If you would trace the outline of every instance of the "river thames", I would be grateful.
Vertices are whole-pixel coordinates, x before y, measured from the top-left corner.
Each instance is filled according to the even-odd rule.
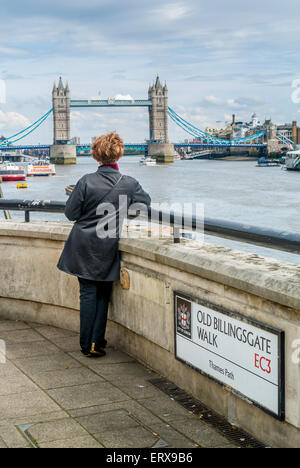
[[[153,203],[203,203],[206,217],[242,223],[249,225],[270,228],[282,231],[300,232],[300,219],[299,215],[300,199],[300,172],[288,172],[279,167],[256,167],[256,161],[223,161],[199,160],[189,161],[179,160],[170,165],[144,166],[139,164],[140,157],[123,157],[120,163],[120,169],[122,173],[136,177],[147,192],[151,193]],[[83,174],[94,172],[97,168],[97,164],[91,157],[80,157],[76,166],[56,166],[57,176],[46,178],[28,178],[29,189],[23,191],[17,190],[16,183],[6,183],[2,185],[5,198],[66,200],[65,187],[70,184],[75,184]],[[226,246],[231,246],[252,252],[300,263],[299,256],[229,241],[218,238],[208,237],[207,241]],[[32,219],[65,220],[64,216],[59,214],[49,215],[39,213],[30,215]],[[21,218],[24,213],[12,213],[13,217]]]

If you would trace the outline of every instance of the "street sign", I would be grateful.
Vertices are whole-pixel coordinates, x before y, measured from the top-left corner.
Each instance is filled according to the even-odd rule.
[[[284,332],[239,314],[202,300],[188,296],[179,292],[174,292],[175,318],[175,353],[177,359],[229,389],[234,393],[280,420],[284,420],[285,416],[284,375]]]

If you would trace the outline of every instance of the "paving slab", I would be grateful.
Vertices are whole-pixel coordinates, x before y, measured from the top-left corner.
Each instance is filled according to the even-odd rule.
[[[26,329],[24,330],[5,331],[0,333],[0,339],[4,340],[7,344],[12,343],[23,343],[28,342],[30,343],[34,341],[44,341],[44,338],[34,330],[32,329]]]
[[[192,448],[199,445],[182,435],[169,425],[161,423],[162,421],[150,414],[150,418],[149,416],[140,405],[129,405],[133,402],[127,402],[123,405],[126,406],[126,410],[121,408],[117,410],[106,411],[102,413],[88,415],[77,418],[81,425],[97,437],[102,437],[98,432],[100,427],[102,432],[114,432],[123,431],[127,432],[128,428],[140,427],[148,430],[156,438],[160,446],[167,447]],[[106,438],[101,440],[106,443]],[[151,444],[153,440],[151,436]]]
[[[82,366],[77,368],[65,368],[57,370],[43,372],[32,375],[32,380],[42,388],[45,389],[53,389],[57,388],[77,386],[83,384],[95,383],[99,382],[103,382],[103,378],[93,372],[89,369]]]
[[[9,332],[13,332],[17,330],[31,329],[29,328],[31,327],[27,324],[23,322],[15,321],[1,320],[0,323],[0,337],[3,332],[11,331]]]
[[[124,363],[109,364],[105,365],[99,362],[99,366],[97,370],[98,373],[105,378],[111,381],[118,380],[129,381],[133,379],[141,379],[148,380],[157,376],[158,375],[149,370],[136,362]],[[105,362],[103,359],[103,363]]]
[[[151,398],[160,398],[161,393],[162,392],[153,386],[149,385],[148,386],[145,382],[139,381],[140,382],[122,383],[122,382],[115,384],[121,390],[125,393],[130,395],[130,396],[136,400],[140,401]]]
[[[20,374],[12,376],[8,376],[8,377],[4,379],[0,379],[0,396],[19,394],[22,394],[38,390],[38,387],[30,380],[27,377],[20,373]]]
[[[41,412],[37,414],[32,414],[28,417],[29,416],[19,417],[14,417],[4,420],[6,419],[0,421],[0,427],[8,424],[12,424],[16,427],[23,426],[29,424],[48,422],[54,421],[60,419],[64,419],[70,415],[65,411],[60,409],[56,411],[50,411]]]
[[[124,401],[130,399],[130,397],[109,383],[102,382],[100,383],[83,385],[70,387],[66,387],[52,390],[49,390],[48,393],[61,407],[68,410],[73,409],[104,404],[110,403],[116,401]]]
[[[108,348],[107,355],[100,360],[94,359],[96,360],[88,360],[82,355],[80,351],[72,352],[69,354],[81,362],[88,367],[96,371],[99,371],[104,368],[104,366],[112,364],[119,364],[124,363],[137,362],[133,358],[122,352],[112,348]]]
[[[166,422],[170,422],[175,421],[179,419],[185,418],[194,420],[197,417],[191,412],[190,412],[170,397],[162,393],[160,398],[152,398],[143,400],[141,403],[145,408],[147,408],[157,415],[159,418]]]
[[[37,333],[50,340],[59,339],[63,340],[64,339],[68,337],[74,337],[78,338],[78,333],[73,332],[69,330],[61,329],[55,327],[49,326],[39,326],[35,328],[35,329]]]
[[[105,448],[150,448],[158,442],[159,438],[157,434],[155,435],[148,430],[139,426],[135,427],[127,428],[123,431],[102,431],[94,435],[103,444]]]
[[[8,359],[12,359],[32,357],[39,356],[37,357],[46,356],[55,353],[59,351],[57,347],[53,344],[43,340],[44,341],[39,341],[16,343],[7,343],[6,348],[6,355]]]
[[[102,431],[106,432],[113,431],[121,431],[126,430],[131,427],[136,427],[141,426],[132,416],[126,409],[118,409],[102,413],[78,418],[77,421],[79,421],[81,425],[87,429],[89,433],[94,434],[98,433],[100,427]]]
[[[152,424],[161,424],[163,421],[159,417],[152,413],[136,401],[131,399],[126,401],[103,405],[77,409],[69,411],[69,414],[74,418],[79,420],[83,417],[88,417],[111,412],[111,411],[120,410],[126,411],[130,416],[139,422],[147,426],[151,427]]]
[[[42,443],[38,446],[41,448],[51,448],[55,449],[64,448],[66,449],[83,448],[99,449],[104,448],[94,437],[90,436],[86,436],[84,437],[75,437],[70,439],[66,439],[49,442]]]
[[[12,363],[7,360],[8,361],[4,364],[0,364],[0,380],[4,381],[10,377],[16,377],[24,374]]]
[[[26,431],[28,435],[37,442],[37,444],[54,441],[68,439],[75,437],[90,437],[86,430],[75,421],[71,417],[66,419],[57,420],[57,421],[37,423],[33,425]]]
[[[12,394],[4,396],[0,396],[0,421],[6,419],[10,418],[25,417],[32,415],[36,415],[40,413],[47,412],[51,412],[60,409],[58,405],[47,395],[39,390],[37,391],[18,394]]]
[[[72,352],[77,352],[77,353],[79,357],[79,353],[82,356],[81,352],[78,352],[79,346],[79,336],[67,336],[63,337],[63,339],[59,336],[53,336],[55,337],[51,338],[51,342],[56,345],[59,349],[65,352],[71,353]],[[84,361],[84,357],[83,355],[83,359]]]
[[[221,435],[215,430],[198,419],[192,419],[188,418],[180,419],[180,418],[176,421],[172,421],[172,427],[176,429],[181,433],[187,437],[192,439],[198,444],[203,447],[212,447],[210,448],[222,447],[228,445],[229,443],[227,439]]]
[[[82,367],[82,364],[75,360],[67,354],[60,351],[47,356],[38,356],[30,358],[16,359],[12,360],[14,364],[25,373],[29,375],[35,375],[44,371],[47,369],[48,371]]]
[[[7,446],[1,437],[0,438],[0,448],[2,449],[3,448],[7,448]]]
[[[7,446],[7,447],[12,448],[26,448],[30,446],[29,442],[27,441],[18,429],[18,427],[12,423],[7,423],[4,425],[0,424],[0,434],[1,438]]]
[[[151,426],[154,433],[158,434],[160,439],[167,443],[166,448],[196,448],[201,447],[197,442],[193,441],[193,437],[188,438],[179,432],[174,429],[171,425],[165,424],[159,424]]]

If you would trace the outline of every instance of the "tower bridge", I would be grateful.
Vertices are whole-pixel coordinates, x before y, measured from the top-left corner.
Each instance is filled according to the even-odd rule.
[[[174,146],[169,142],[168,129],[168,115],[169,111],[168,102],[168,90],[167,85],[162,86],[158,75],[155,84],[151,85],[148,92],[148,99],[119,100],[111,98],[104,100],[71,100],[70,95],[70,91],[68,82],[65,87],[60,77],[58,87],[55,83],[52,92],[54,127],[54,142],[50,149],[50,158],[54,163],[73,164],[76,160],[76,147],[69,144],[71,137],[70,126],[71,118],[71,108],[91,108],[142,107],[148,108],[149,116],[150,139],[148,145],[148,154],[157,158],[159,162],[174,162]]]
[[[127,99],[123,100],[111,98],[105,99],[87,99],[83,100],[71,99],[71,93],[68,83],[64,85],[61,77],[57,87],[55,82],[52,91],[52,108],[35,122],[23,130],[5,139],[0,142],[0,151],[49,149],[51,161],[57,164],[75,164],[77,149],[88,149],[91,145],[81,145],[77,147],[71,144],[71,108],[123,108],[134,107],[139,108],[143,107],[148,109],[149,119],[149,140],[144,143],[125,144],[126,149],[136,149],[147,152],[149,156],[156,158],[160,162],[165,163],[174,161],[175,148],[193,147],[198,148],[243,148],[265,150],[270,153],[278,151],[278,141],[283,145],[290,147],[294,144],[293,140],[280,133],[275,125],[268,121],[254,133],[242,138],[236,138],[232,140],[223,139],[202,130],[187,121],[174,111],[169,105],[168,86],[162,85],[158,75],[156,81],[148,88],[148,97],[144,99]],[[48,145],[22,145],[20,141],[38,129],[53,112],[53,143]],[[193,138],[192,142],[172,144],[169,140],[169,121],[171,121]]]

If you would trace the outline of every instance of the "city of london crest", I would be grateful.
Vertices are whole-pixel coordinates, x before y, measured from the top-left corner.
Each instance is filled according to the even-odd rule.
[[[191,308],[191,302],[188,301],[182,298],[177,296],[176,300],[177,312],[177,332],[190,339],[191,339],[191,321],[192,317]]]

